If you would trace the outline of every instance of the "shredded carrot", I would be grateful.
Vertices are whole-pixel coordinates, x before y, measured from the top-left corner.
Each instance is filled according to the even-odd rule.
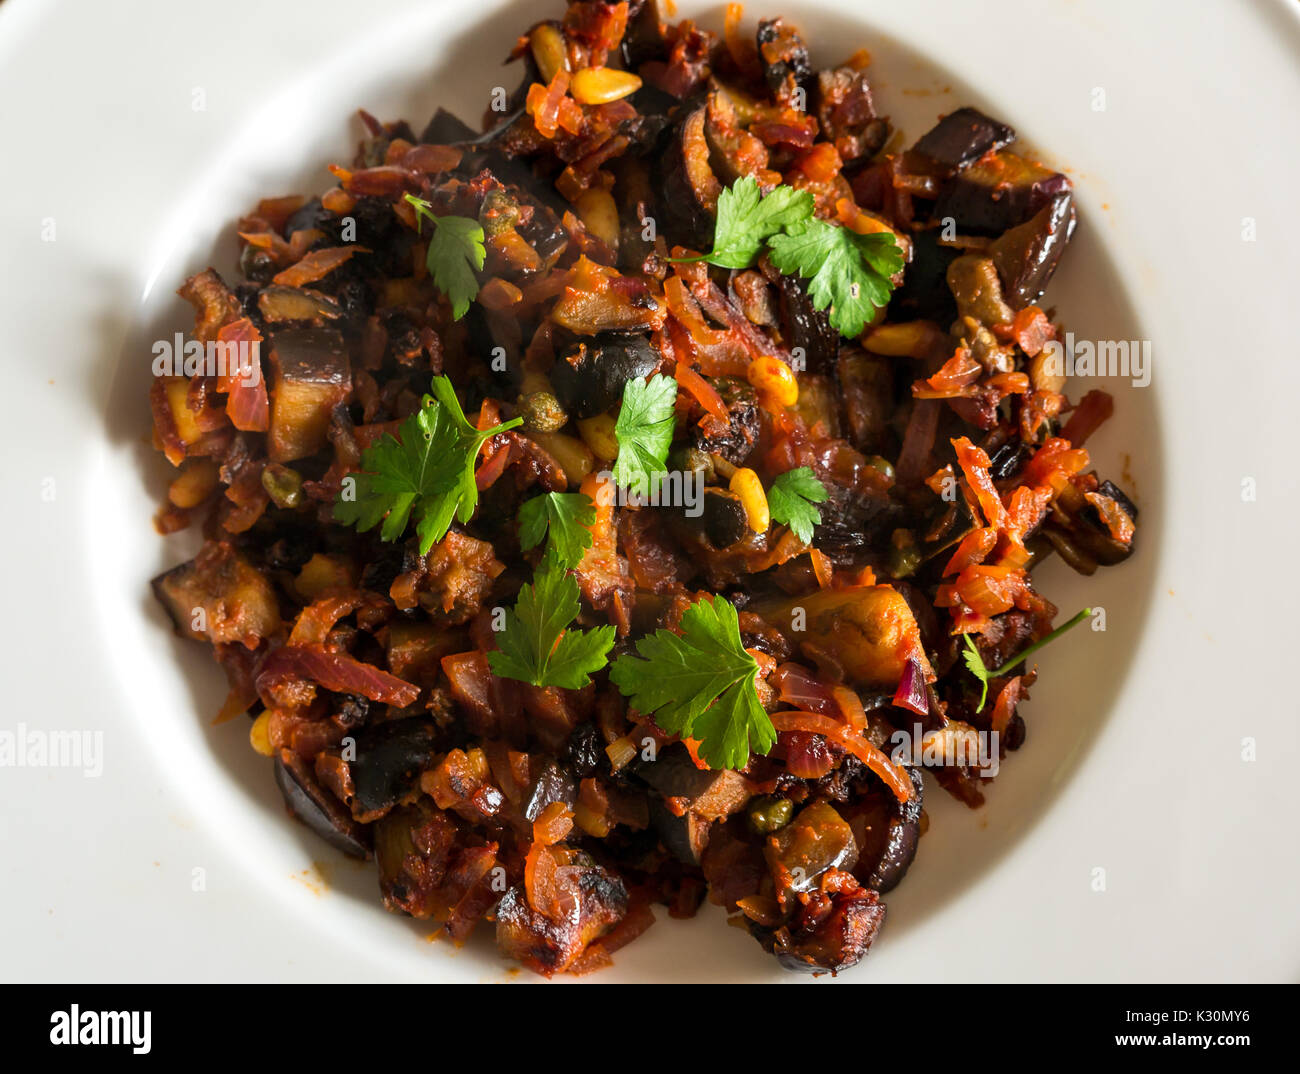
[[[689,393],[703,406],[706,411],[725,423],[729,423],[730,417],[726,404],[714,388],[687,364],[679,362],[675,369],[675,375],[680,387]]]

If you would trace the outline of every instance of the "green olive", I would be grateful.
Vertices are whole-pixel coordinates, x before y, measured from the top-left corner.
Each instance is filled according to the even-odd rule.
[[[886,477],[892,485],[895,480],[895,469],[893,465],[890,461],[879,455],[873,455],[867,459],[868,465],[877,470]]]

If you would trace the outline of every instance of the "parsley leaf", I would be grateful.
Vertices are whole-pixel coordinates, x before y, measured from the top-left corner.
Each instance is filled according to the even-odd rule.
[[[453,215],[438,216],[433,213],[429,202],[407,193],[404,199],[415,208],[417,231],[422,220],[427,219],[434,227],[426,254],[426,263],[436,285],[452,302],[454,320],[459,320],[467,311],[471,302],[479,293],[479,284],[474,271],[482,269],[485,261],[484,231],[475,219]]]
[[[811,468],[804,466],[783,473],[774,480],[767,493],[767,497],[771,518],[777,522],[787,524],[797,537],[806,544],[812,540],[814,527],[822,521],[821,513],[813,504],[827,501],[829,494],[824,485],[815,477]]]
[[[776,740],[776,731],[758,699],[754,678],[759,669],[756,659],[745,651],[740,636],[736,609],[722,597],[705,597],[690,606],[680,618],[681,635],[662,628],[636,642],[638,657],[626,653],[612,664],[610,678],[638,711],[654,715],[655,723],[666,732],[699,740],[699,756],[713,768],[743,768],[752,751],[767,754]]]
[[[550,529],[546,559],[564,570],[576,567],[593,540],[589,527],[595,523],[595,508],[592,500],[583,493],[560,493],[553,492],[527,500],[518,511],[520,547],[525,551],[539,545]]]
[[[473,467],[479,448],[488,438],[523,423],[520,417],[486,430],[477,430],[467,421],[448,378],[437,375],[431,385],[435,398],[424,395],[420,409],[399,426],[397,439],[387,433],[362,453],[361,472],[350,475],[352,496],[346,482],[333,506],[333,518],[364,532],[383,522],[381,538],[386,541],[399,540],[414,513],[422,555],[446,534],[454,517],[465,523],[472,516],[478,500]]]
[[[711,253],[697,257],[669,260],[692,261],[704,260],[721,267],[735,269],[747,268],[758,255],[764,242],[781,231],[813,217],[814,199],[812,193],[780,184],[763,197],[755,179],[750,175],[739,179],[729,188],[723,190],[718,198],[714,245]]]
[[[607,625],[588,630],[567,629],[580,611],[579,589],[570,572],[549,564],[537,573],[532,583],[521,588],[515,608],[505,612],[505,628],[497,636],[498,649],[488,652],[489,665],[496,675],[527,682],[540,687],[553,686],[579,690],[588,683],[590,674],[606,665],[608,653],[615,641],[615,627]]]
[[[854,337],[860,334],[878,309],[887,305],[892,288],[890,277],[904,266],[902,255],[891,233],[859,234],[851,229],[816,219],[810,219],[770,238],[768,244],[772,263],[783,273],[801,275],[809,280],[809,293],[817,310],[829,310],[830,324],[843,336]]]
[[[639,378],[628,380],[624,387],[621,410],[614,428],[620,450],[612,472],[615,482],[639,496],[648,496],[665,470],[666,460],[674,431],[677,384],[676,379],[657,373],[652,379]]]
[[[1091,614],[1092,608],[1084,608],[1064,624],[1030,646],[995,670],[987,669],[977,648],[972,641],[969,633],[963,635],[966,651],[962,654],[967,668],[981,684],[981,696],[976,712],[982,710],[987,699],[988,685],[992,679],[1004,675],[1026,659],[1030,654],[1048,644],[1080,623]]]

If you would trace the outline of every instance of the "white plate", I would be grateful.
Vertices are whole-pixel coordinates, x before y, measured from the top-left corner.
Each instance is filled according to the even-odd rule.
[[[1117,395],[1117,416],[1090,445],[1101,470],[1130,487],[1143,511],[1138,555],[1088,581],[1052,563],[1041,585],[1066,613],[1087,602],[1107,608],[1107,631],[1076,635],[1043,654],[1025,748],[1009,758],[985,809],[972,814],[933,788],[930,829],[905,883],[891,895],[885,934],[850,980],[1295,979],[1300,973],[1297,840],[1287,814],[1297,751],[1297,704],[1286,675],[1295,632],[1283,588],[1300,513],[1287,436],[1298,388],[1292,246],[1300,29],[1291,3],[1202,4],[1193,19],[1153,0],[816,5],[771,1],[748,14],[790,16],[824,64],[869,47],[879,103],[911,139],[960,102],[986,107],[1077,182],[1082,224],[1049,297],[1079,339],[1151,339],[1155,372],[1150,388],[1102,384]],[[285,817],[267,765],[247,749],[244,722],[208,727],[225,685],[204,651],[173,640],[146,590],[148,577],[189,553],[184,537],[161,542],[149,524],[165,475],[145,444],[148,343],[188,323],[174,286],[206,263],[231,267],[234,219],[264,194],[314,191],[330,183],[324,164],[348,159],[359,134],[354,108],[421,124],[438,102],[476,120],[493,86],[518,79],[498,62],[524,27],[561,5],[488,0],[463,8],[405,0],[222,3],[219,19],[202,8],[133,0],[105,6],[13,0],[0,8],[0,96],[5,114],[0,222],[9,434],[3,473],[9,599],[3,630],[8,694],[0,729],[101,733],[103,771],[0,767],[0,841],[14,869],[0,896],[12,932],[0,973],[18,979],[516,980],[485,936],[458,951],[380,909],[373,869],[346,862]],[[769,958],[710,907],[688,924],[662,920],[597,980],[786,980]],[[722,5],[680,4],[718,28]]]

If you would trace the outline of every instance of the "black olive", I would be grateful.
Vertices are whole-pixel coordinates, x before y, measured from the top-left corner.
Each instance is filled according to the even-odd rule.
[[[587,341],[580,342],[557,360],[551,370],[550,377],[555,397],[570,415],[580,418],[591,417],[604,412],[621,400],[625,384],[630,380],[650,375],[660,365],[661,357],[646,337],[630,333],[604,332]]]

